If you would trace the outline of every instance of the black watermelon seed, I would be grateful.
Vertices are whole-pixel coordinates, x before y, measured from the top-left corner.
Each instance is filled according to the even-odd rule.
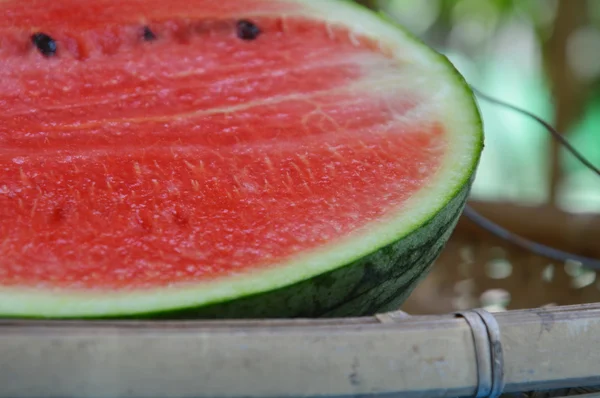
[[[154,32],[147,26],[145,26],[143,32],[143,39],[146,41],[151,41],[156,40],[157,37],[156,36]]]
[[[36,33],[31,36],[31,41],[43,55],[47,57],[55,55],[57,50],[57,45],[54,39],[48,35],[40,32],[41,33]]]
[[[247,20],[241,20],[237,22],[237,35],[240,39],[247,40],[254,40],[260,35],[261,31],[258,26],[251,22]]]

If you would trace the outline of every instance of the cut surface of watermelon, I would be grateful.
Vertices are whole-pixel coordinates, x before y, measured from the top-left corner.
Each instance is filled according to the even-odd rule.
[[[373,311],[410,291],[440,251],[463,207],[482,148],[481,124],[473,99],[461,77],[444,58],[375,14],[339,0],[100,0],[90,3],[73,0],[0,2],[0,80],[0,145],[0,316],[85,317],[114,316],[209,308],[211,316],[227,315],[312,316]]]

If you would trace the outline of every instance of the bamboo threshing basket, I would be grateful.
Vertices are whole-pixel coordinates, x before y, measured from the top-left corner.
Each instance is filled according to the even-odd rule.
[[[535,391],[538,396],[556,396],[590,392],[600,385],[600,286],[591,274],[572,264],[557,264],[514,247],[462,220],[432,272],[399,311],[362,318],[232,321],[54,321],[0,321],[0,397],[96,398],[107,397],[171,398],[224,397],[440,397],[495,396],[514,393],[523,394]],[[600,217],[567,215],[556,210],[476,203],[474,207],[511,230],[545,244],[589,256],[600,257]],[[491,303],[492,297],[500,297],[503,303]],[[509,310],[497,312],[502,305]]]

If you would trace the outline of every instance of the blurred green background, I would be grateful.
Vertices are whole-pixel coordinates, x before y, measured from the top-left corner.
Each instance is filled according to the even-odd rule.
[[[356,0],[393,18],[428,44],[447,56],[471,84],[487,94],[534,112],[558,128],[580,152],[596,165],[600,165],[600,0]],[[479,100],[484,120],[487,145],[473,190],[473,199],[490,201],[515,202],[522,204],[555,206],[571,212],[600,212],[600,179],[559,146],[541,126],[525,116]]]

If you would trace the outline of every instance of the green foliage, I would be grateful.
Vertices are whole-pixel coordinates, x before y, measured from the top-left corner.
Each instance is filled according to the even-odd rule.
[[[578,76],[590,93],[588,100],[570,131],[565,131],[575,146],[596,164],[600,161],[600,130],[597,126],[600,121],[600,68],[595,54],[600,54],[600,0],[368,0],[363,2],[388,15],[430,45],[447,55],[471,84],[488,93],[531,111],[553,123],[557,104],[573,102],[568,99],[556,102],[553,86],[556,82],[548,73],[548,53],[556,48],[548,42],[556,29],[559,2],[585,1],[589,9],[580,25],[585,41],[579,41],[575,54],[572,39],[567,50],[567,64],[576,75],[582,69],[586,76]],[[547,200],[549,191],[550,137],[544,129],[521,115],[482,103],[488,145],[484,154],[473,192],[476,197],[493,200],[512,200],[537,203]],[[600,210],[600,185],[597,179],[571,156],[565,154],[562,164],[564,175],[559,202],[570,210]]]

